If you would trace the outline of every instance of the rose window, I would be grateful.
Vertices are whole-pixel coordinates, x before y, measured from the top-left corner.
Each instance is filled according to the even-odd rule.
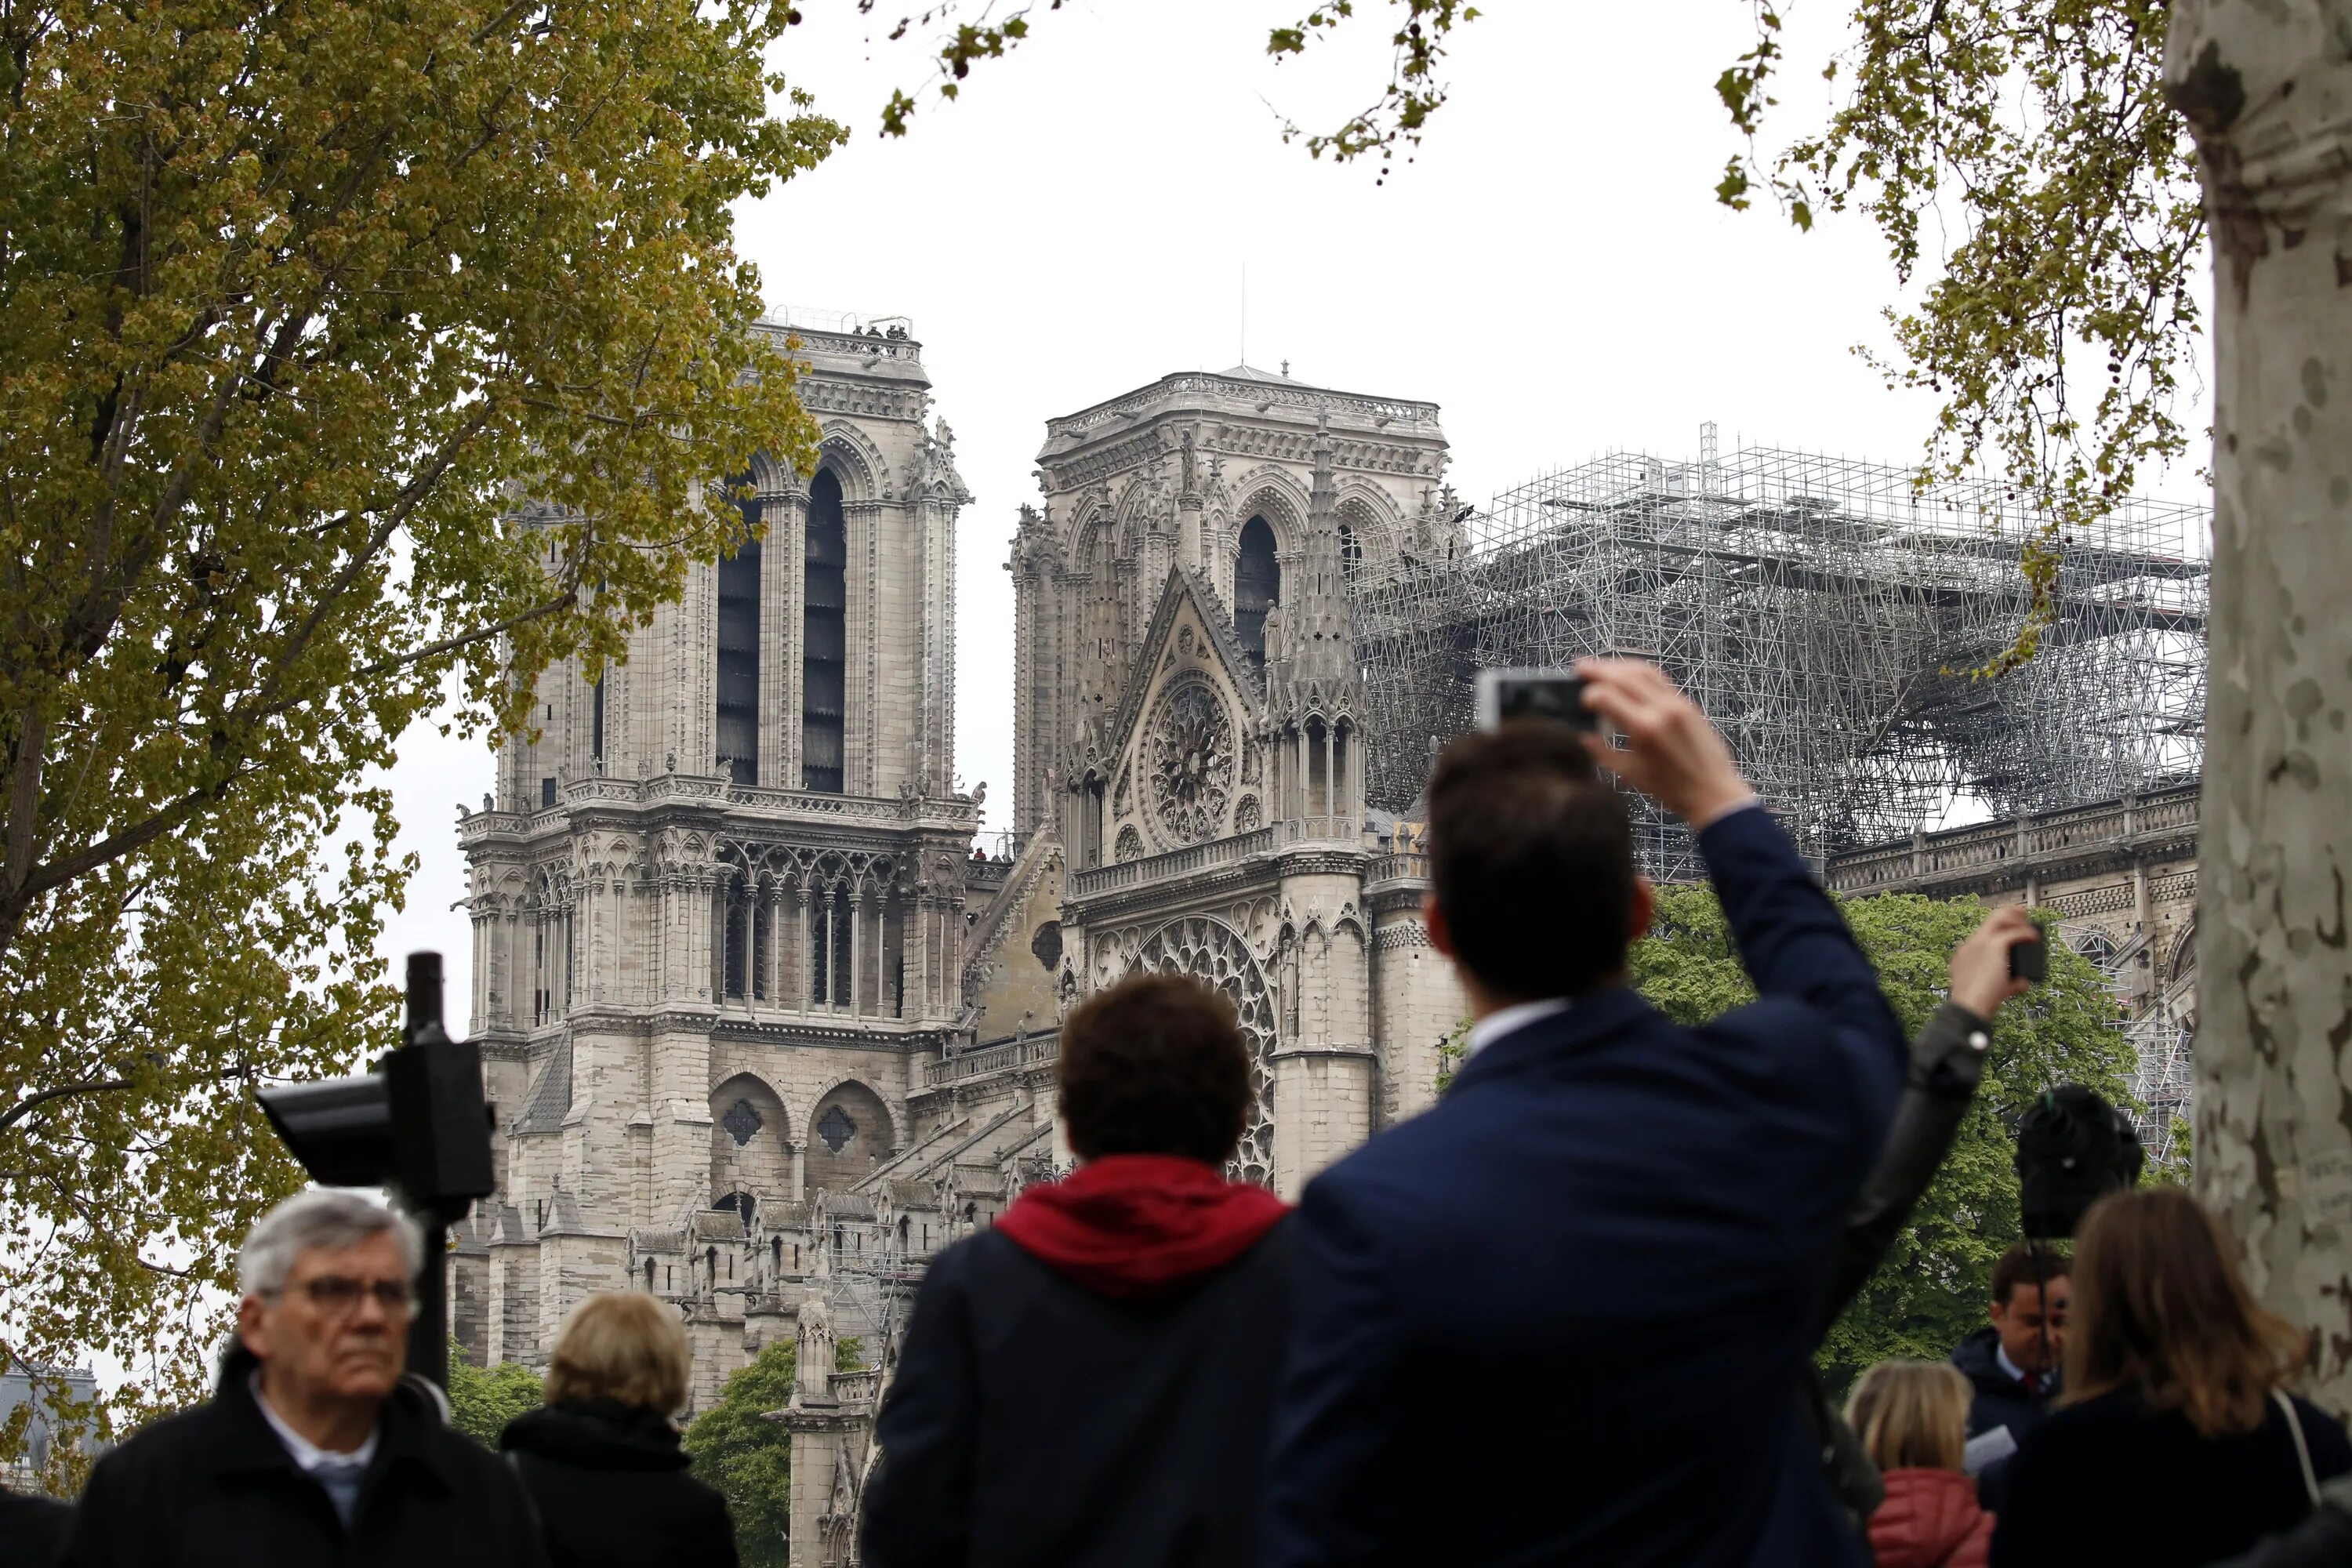
[[[1222,824],[1236,766],[1233,725],[1213,687],[1202,677],[1179,682],[1164,694],[1154,712],[1149,731],[1150,781],[1155,815],[1165,834],[1177,844],[1199,843],[1214,837]]]

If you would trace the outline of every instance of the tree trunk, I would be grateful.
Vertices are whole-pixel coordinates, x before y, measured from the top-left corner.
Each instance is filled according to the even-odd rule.
[[[2210,697],[2201,826],[2197,1180],[2200,1195],[2235,1228],[2254,1292],[2312,1334],[2315,1396],[2339,1415],[2352,1415],[2352,970],[2347,942],[2347,879],[2352,871],[2352,0],[2176,0],[2168,43],[2167,93],[2196,130],[2215,250],[2215,509]]]

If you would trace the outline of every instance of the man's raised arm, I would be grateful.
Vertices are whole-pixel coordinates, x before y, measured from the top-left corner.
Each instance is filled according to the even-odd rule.
[[[1834,904],[1739,773],[1726,743],[1702,711],[1653,665],[1631,659],[1580,659],[1586,705],[1627,738],[1622,751],[1598,733],[1586,741],[1597,761],[1692,826],[1744,963],[1760,994],[1798,1000],[1824,1015],[1866,1098],[1883,1122],[1908,1060],[1906,1035],[1881,992],[1877,977]]]

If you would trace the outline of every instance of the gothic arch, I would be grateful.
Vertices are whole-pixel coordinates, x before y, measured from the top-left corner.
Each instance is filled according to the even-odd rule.
[[[789,465],[779,462],[765,451],[754,453],[751,466],[751,478],[753,488],[761,500],[804,499],[806,491],[803,479]]]
[[[889,500],[884,478],[889,468],[878,447],[858,426],[847,421],[835,419],[824,424],[820,449],[819,467],[831,468],[842,487],[845,505]]]
[[[2197,957],[2196,941],[2198,932],[2197,923],[2193,916],[2174,940],[2166,959],[2164,980],[2166,984],[2178,984],[2195,969]]]
[[[1254,515],[1263,515],[1276,535],[1278,549],[1286,552],[1297,547],[1309,510],[1309,492],[1289,470],[1276,465],[1262,465],[1246,475],[1232,492],[1239,499],[1232,510],[1237,527]]]
[[[734,1073],[713,1087],[708,1100],[712,1126],[709,1198],[713,1204],[729,1193],[746,1192],[775,1200],[792,1199],[792,1142],[789,1114],[780,1092],[761,1076],[749,1071]]]
[[[824,1088],[811,1103],[804,1150],[804,1184],[807,1190],[845,1194],[897,1147],[894,1121],[887,1102],[871,1086],[856,1077],[840,1077]]]
[[[1221,992],[1234,1006],[1250,1052],[1253,1102],[1249,1121],[1231,1166],[1234,1177],[1271,1186],[1275,1174],[1274,1077],[1271,1058],[1278,1044],[1275,991],[1242,933],[1218,918],[1196,915],[1180,918],[1159,928],[1137,950],[1129,971],[1187,974]]]

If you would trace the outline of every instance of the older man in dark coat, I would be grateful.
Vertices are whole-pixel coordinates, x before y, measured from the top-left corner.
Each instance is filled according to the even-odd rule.
[[[242,1252],[237,1336],[210,1403],[145,1428],[94,1467],[62,1562],[76,1568],[228,1568],[232,1565],[470,1568],[546,1563],[531,1509],[509,1467],[447,1427],[437,1391],[402,1373],[422,1243],[411,1223],[356,1194],[318,1190],[291,1198],[256,1226]]]

